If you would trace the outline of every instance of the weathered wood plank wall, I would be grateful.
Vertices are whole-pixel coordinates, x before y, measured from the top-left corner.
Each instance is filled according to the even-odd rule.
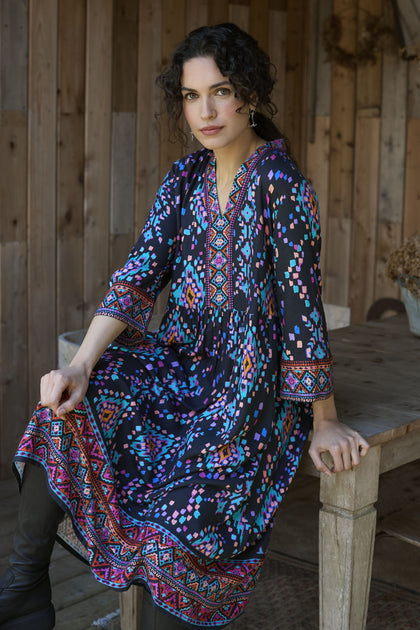
[[[175,46],[193,27],[231,19],[256,37],[271,56],[278,72],[275,99],[279,110],[275,121],[290,139],[295,158],[314,183],[320,199],[324,239],[323,260],[325,298],[329,301],[352,306],[354,322],[363,320],[371,303],[379,297],[398,295],[397,288],[385,278],[384,268],[389,251],[420,226],[419,200],[420,196],[420,73],[418,63],[403,61],[392,43],[376,53],[376,64],[346,66],[327,61],[322,39],[324,20],[334,12],[341,21],[342,35],[339,45],[348,53],[356,53],[365,34],[367,16],[379,16],[392,27],[393,19],[390,0],[0,0],[0,174],[1,355],[0,408],[0,476],[10,476],[10,458],[37,398],[40,374],[56,365],[56,338],[60,332],[85,327],[103,295],[111,272],[122,263],[143,224],[160,181],[172,161],[188,150],[168,141],[165,127],[154,117],[160,106],[160,95],[153,81]],[[164,309],[164,297],[156,308]]]

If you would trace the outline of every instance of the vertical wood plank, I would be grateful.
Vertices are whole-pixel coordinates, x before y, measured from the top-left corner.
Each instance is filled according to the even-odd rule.
[[[286,94],[284,131],[291,144],[291,150],[302,170],[305,171],[306,163],[306,80],[307,27],[308,4],[306,0],[295,2],[288,0],[287,9],[286,54],[286,67],[285,88]]]
[[[85,274],[84,285],[85,325],[93,314],[107,289],[109,274],[108,259],[109,255],[108,238],[109,233],[110,181],[111,108],[112,40],[112,25],[113,7],[112,0],[87,0],[86,87],[85,141],[85,197],[84,208],[85,212],[84,239]]]
[[[85,66],[86,10],[86,0],[58,0],[59,12],[58,38],[59,54],[58,80],[59,110],[61,114],[84,113],[85,95]]]
[[[85,0],[60,0],[59,7],[58,46],[58,70],[57,161],[57,333],[83,328],[83,273],[84,259],[83,236],[83,181],[84,137],[85,69],[85,50],[86,4]]]
[[[161,69],[162,63],[161,27],[162,21],[161,4],[151,0],[144,0],[139,6],[138,65],[137,104],[136,172],[135,229],[136,234],[142,229],[157,192],[160,178],[160,146],[159,129],[154,117],[160,110],[160,90],[155,84],[155,78]]]
[[[28,348],[27,323],[27,268],[26,253],[27,245],[26,214],[27,172],[27,114],[23,111],[2,111],[0,115],[0,231],[1,235],[0,252],[0,360],[1,367],[0,388],[0,478],[11,477],[11,459],[27,420],[28,412],[28,369],[27,352]],[[21,74],[16,80],[23,79]]]
[[[202,26],[206,25],[208,21],[208,0],[186,0],[186,33],[189,33],[193,30]]]
[[[66,113],[59,117],[58,145],[57,150],[57,328],[58,334],[64,332],[82,328],[84,324],[84,295],[83,291],[84,275],[84,246],[83,241],[84,231],[83,208],[83,160],[84,122],[82,113]]]
[[[12,110],[7,111],[3,110],[0,114],[0,144],[1,148],[0,159],[0,226],[1,242],[7,242],[18,241],[26,243],[27,237],[27,209],[26,205],[27,187],[27,112]]]
[[[29,400],[32,405],[36,405],[39,395],[39,377],[56,365],[56,341],[57,337],[55,308],[56,300],[56,104],[57,82],[57,46],[58,8],[56,0],[33,0],[29,6],[29,68],[28,87],[29,109],[28,152],[28,224],[29,228],[28,285],[29,364],[32,368],[29,386]]]
[[[128,112],[113,112],[112,117],[111,203],[110,232],[111,237],[110,252],[110,266],[113,271],[124,263],[133,244],[134,236],[135,176],[135,146],[136,114]]]
[[[308,144],[307,167],[306,174],[313,185],[319,201],[322,242],[321,257],[321,270],[324,270],[327,252],[328,201],[329,165],[330,135],[330,116],[317,116],[315,119],[315,129],[314,142]]]
[[[316,107],[315,112],[316,116],[329,116],[331,111],[331,62],[326,59],[326,54],[322,44],[322,33],[325,21],[331,14],[333,10],[333,0],[320,0],[319,5],[317,39],[317,67],[316,72],[317,76],[316,95]]]
[[[272,99],[276,106],[278,111],[273,120],[282,133],[287,134],[285,127],[285,110],[286,88],[286,36],[287,16],[286,12],[271,9],[269,19],[269,52],[271,61],[275,68],[276,83],[273,90]]]
[[[383,54],[382,79],[382,103],[381,134],[379,164],[378,216],[375,283],[375,300],[381,297],[398,296],[398,287],[386,275],[386,266],[390,253],[400,245],[403,231],[406,140],[408,83],[408,71],[407,64],[394,50],[386,50]]]
[[[269,0],[251,0],[250,7],[250,23],[249,32],[258,42],[260,47],[268,53],[269,47]]]
[[[408,91],[407,114],[408,119],[420,119],[420,74],[419,70],[418,63],[414,62],[410,62],[408,70],[408,85],[409,83]]]
[[[162,136],[166,137],[165,120],[156,125],[155,116],[160,110],[160,102],[161,96],[159,88],[155,84],[155,79],[162,67],[162,26],[163,22],[162,13],[162,3],[158,3],[153,0],[144,0],[139,7],[138,68],[136,167],[135,229],[136,235],[143,227],[148,214],[153,203],[161,180],[160,155],[160,131]],[[157,313],[163,313],[165,300],[159,298],[155,308]]]
[[[330,150],[330,134],[331,120],[330,116],[331,106],[331,63],[327,59],[322,43],[322,33],[325,20],[333,11],[333,0],[323,0],[317,3],[316,32],[315,48],[316,52],[316,79],[314,89],[311,116],[316,116],[308,132],[307,163],[307,175],[314,185],[319,201],[322,240],[321,259],[321,267],[323,278],[326,267],[328,240],[329,184]]]
[[[331,89],[331,134],[330,157],[329,214],[326,272],[324,276],[326,301],[347,306],[349,289],[351,223],[353,196],[353,171],[355,126],[354,122],[355,106],[355,68],[345,67],[334,62],[332,66]],[[357,4],[352,0],[334,0],[334,13],[342,19],[342,36],[340,45],[352,54],[356,52]]]
[[[209,16],[208,14],[209,25],[227,22],[229,18],[229,0],[209,0]]]
[[[334,62],[332,66],[331,107],[331,145],[330,210],[333,216],[346,218],[351,217],[353,173],[354,141],[355,85],[356,76],[354,68],[349,68]],[[344,48],[351,53],[355,53],[356,47],[357,8],[354,2],[347,0],[334,0],[334,12],[342,18],[343,35],[340,44]]]
[[[326,257],[323,276],[324,290],[323,294],[325,302],[346,306],[349,298],[349,277],[351,246],[351,238],[352,224],[350,218],[331,216],[331,206],[329,201],[328,210],[327,229],[324,233],[324,246],[326,244]]]
[[[28,1],[4,0],[0,5],[0,223],[0,426],[0,478],[11,477],[11,460],[27,420],[29,411],[28,398],[27,268],[27,117],[28,37]]]
[[[162,31],[163,35],[162,44],[162,56],[164,64],[168,63],[177,45],[182,41],[185,36],[185,11],[186,7],[185,0],[163,0],[162,19]],[[166,130],[161,129],[160,146],[160,180],[162,179],[174,161],[180,158],[186,152],[184,147],[179,142],[175,142],[168,138]],[[168,287],[159,297],[155,305],[155,313],[163,313],[165,309],[168,295]]]
[[[367,312],[374,300],[374,281],[375,259],[376,225],[378,198],[378,167],[380,124],[379,118],[359,115],[357,119],[356,130],[356,139],[357,157],[355,161],[354,188],[354,208],[355,218],[352,228],[351,261],[351,268],[349,302],[352,314],[352,322],[357,323],[365,320]]]
[[[113,35],[112,39],[113,53],[112,84],[112,110],[119,112],[136,112],[137,56],[137,47],[139,0],[114,0],[113,17]]]
[[[352,321],[356,323],[364,320],[368,310],[374,300],[374,286],[376,231],[376,224],[378,208],[378,174],[381,98],[381,57],[378,52],[374,63],[358,66],[356,72],[356,111],[355,156],[353,199],[353,209],[349,303],[352,313]],[[380,17],[383,11],[382,0],[359,0],[358,15],[358,43],[362,40],[365,29],[366,15]]]
[[[0,80],[1,110],[26,110],[27,104],[27,82],[21,79],[27,75],[27,56],[28,50],[27,46],[28,28],[28,0],[2,0],[0,9],[1,21],[0,54],[0,65],[1,69]]]
[[[406,138],[407,110],[407,62],[400,59],[397,55],[385,52],[383,62],[381,140],[379,198],[379,217],[381,221],[402,222],[403,208],[403,199]]]
[[[185,0],[162,0],[162,31],[163,35],[162,48],[162,56],[164,66],[168,63],[176,47],[183,39],[185,35]],[[161,179],[171,166],[173,162],[181,157],[185,152],[184,148],[177,141],[176,143],[167,138],[166,129],[161,138],[161,150],[160,171]]]
[[[27,358],[27,309],[25,309],[27,290],[26,242],[22,241],[2,242],[0,246],[0,315],[2,324],[1,329],[0,349],[2,357],[2,368],[0,392],[0,478],[4,479],[12,476],[11,464],[12,458],[28,420],[28,400],[27,391],[28,381]]]
[[[420,119],[413,119],[408,121],[407,130],[407,147],[405,189],[404,224],[403,235],[405,239],[410,236],[415,232],[420,230],[420,128]]]
[[[231,3],[229,9],[229,21],[233,22],[240,28],[249,33],[250,15],[250,7],[244,4],[235,3]]]
[[[389,279],[386,274],[386,267],[389,256],[392,251],[399,247],[402,241],[402,224],[383,221],[377,221],[377,239],[375,261],[376,259],[375,281],[374,300],[384,297],[393,297],[398,298],[400,292],[397,284]]]

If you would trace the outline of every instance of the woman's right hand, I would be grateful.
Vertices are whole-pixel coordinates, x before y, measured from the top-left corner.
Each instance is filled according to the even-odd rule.
[[[68,367],[52,371],[42,377],[41,382],[41,404],[50,408],[59,417],[64,418],[65,414],[73,410],[84,397],[87,391],[90,375],[98,360],[108,346],[127,326],[124,322],[109,316],[100,315],[94,317],[91,323],[82,343]]]
[[[53,370],[41,378],[40,391],[42,405],[51,408],[55,415],[63,419],[65,414],[73,410],[83,399],[86,393],[88,387],[90,374],[86,367],[80,364],[78,365],[73,365],[61,369]]]

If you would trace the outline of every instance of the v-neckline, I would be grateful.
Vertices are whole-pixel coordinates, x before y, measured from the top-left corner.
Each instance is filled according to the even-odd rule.
[[[216,159],[214,154],[212,153],[208,164],[206,173],[207,179],[209,206],[210,211],[220,217],[225,217],[229,218],[236,206],[243,183],[244,177],[255,158],[263,152],[271,142],[267,142],[256,149],[247,160],[242,163],[235,174],[229,194],[224,212],[221,211],[217,187],[216,168]]]

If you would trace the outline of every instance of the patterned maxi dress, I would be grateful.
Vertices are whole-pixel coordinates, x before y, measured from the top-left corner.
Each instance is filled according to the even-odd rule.
[[[40,463],[47,472],[51,492],[67,513],[60,536],[88,561],[97,580],[112,587],[125,590],[133,581],[145,584],[159,606],[193,627],[221,626],[235,619],[244,609],[260,572],[275,512],[296,471],[311,423],[311,401],[329,396],[332,390],[331,362],[320,292],[320,235],[316,196],[278,141],[264,144],[242,165],[236,176],[225,214],[218,210],[214,155],[205,148],[175,163],[163,182],[145,226],[124,267],[113,274],[109,289],[97,312],[125,321],[127,328],[107,350],[94,369],[86,399],[63,421],[41,406],[33,415],[14,458],[19,475],[28,459]],[[169,281],[170,291],[167,309],[159,329],[151,334],[146,331],[156,296]]]

